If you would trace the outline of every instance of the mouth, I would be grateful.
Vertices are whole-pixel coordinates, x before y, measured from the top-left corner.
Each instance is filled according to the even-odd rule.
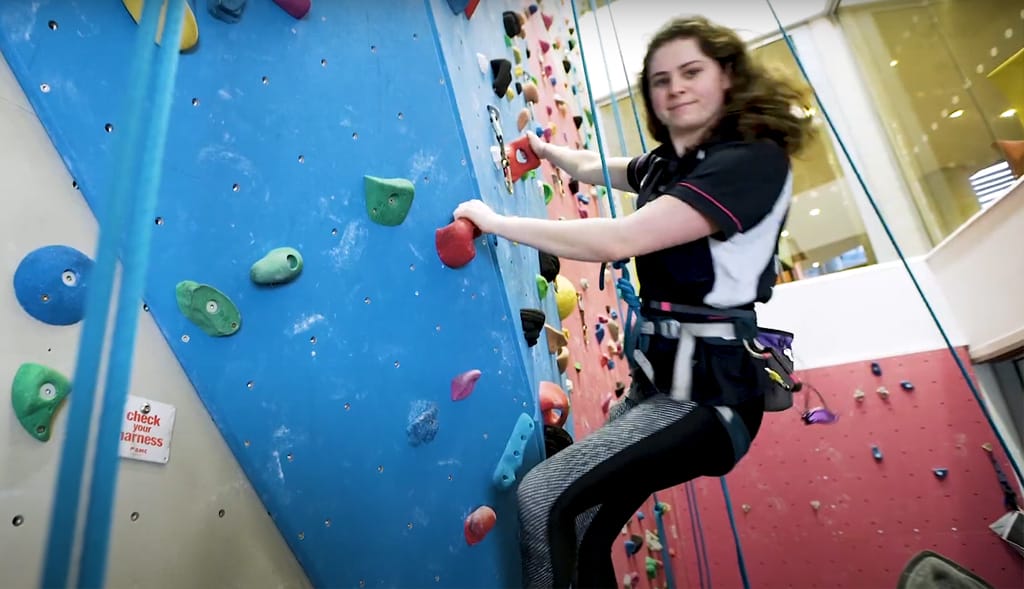
[[[696,104],[696,103],[692,101],[690,102],[682,103],[668,107],[668,111],[677,111],[689,106]]]

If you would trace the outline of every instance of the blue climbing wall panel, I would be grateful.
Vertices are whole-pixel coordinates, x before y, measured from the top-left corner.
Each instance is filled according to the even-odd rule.
[[[536,418],[536,380],[559,380],[543,338],[533,349],[525,345],[517,310],[525,306],[543,308],[557,326],[553,303],[536,300],[537,251],[478,238],[476,259],[461,269],[446,268],[435,254],[434,230],[449,223],[456,203],[469,197],[517,198],[519,213],[543,215],[543,200],[525,188],[515,197],[500,195],[501,177],[481,162],[492,143],[483,108],[459,113],[454,92],[473,93],[483,104],[495,97],[464,62],[448,67],[437,38],[462,25],[444,1],[318,2],[303,20],[295,20],[269,0],[251,0],[241,21],[232,25],[211,18],[204,2],[190,2],[199,24],[200,44],[180,59],[145,302],[216,424],[315,586],[467,587],[519,585],[514,493],[495,489],[490,479],[521,412]],[[0,47],[91,208],[96,211],[111,184],[112,156],[136,26],[120,1],[6,0],[0,7]],[[241,329],[230,337],[210,338],[178,312],[174,287],[184,279],[210,284],[232,299],[241,310]],[[414,203],[403,224],[390,228],[369,221],[364,203],[364,175],[409,179],[416,187]],[[303,254],[306,266],[296,282],[271,288],[251,284],[248,269],[270,249],[291,246]],[[464,518],[479,505],[493,506],[498,524],[484,542],[468,547],[463,535]],[[483,371],[473,396],[458,402],[449,400],[450,379],[471,368]],[[436,409],[437,437],[416,443],[407,434],[411,416]],[[525,455],[525,468],[541,459],[541,428],[536,428]],[[507,135],[515,136],[514,118],[506,118]],[[203,456],[172,455],[172,460],[203,460]],[[159,382],[144,394],[159,399]],[[501,42],[500,16],[493,37]]]

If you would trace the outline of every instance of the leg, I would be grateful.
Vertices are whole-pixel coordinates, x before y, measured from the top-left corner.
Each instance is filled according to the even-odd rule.
[[[596,508],[585,530],[576,530],[580,537],[576,569],[576,578],[573,586],[582,589],[615,589],[620,585],[614,570],[611,551],[624,525],[639,509],[650,495],[645,489],[631,486],[621,489],[617,495]]]
[[[703,475],[714,476],[727,472],[733,465],[731,441],[713,409],[671,400],[662,394],[648,399],[612,422],[532,469],[523,479],[518,489],[524,582],[527,587],[569,587],[576,565],[576,518],[594,507],[613,501],[622,493],[650,493]],[[609,510],[609,518],[619,520],[617,527],[603,523],[597,531],[608,529],[618,530],[625,521],[617,514],[625,511],[627,520],[630,511],[618,506]],[[604,541],[603,558],[608,560],[613,536],[605,541],[595,537],[594,546]],[[593,545],[586,537],[590,526],[579,544]]]

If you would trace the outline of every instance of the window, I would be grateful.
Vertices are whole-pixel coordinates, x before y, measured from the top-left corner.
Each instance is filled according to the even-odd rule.
[[[977,212],[1004,193],[1024,171],[1024,0],[889,0],[883,1],[841,0],[837,13],[838,21],[850,43],[911,192],[917,210],[933,244],[942,240]]]
[[[781,239],[779,252],[784,271],[780,277],[780,283],[831,273],[877,263],[849,182],[837,160],[843,155],[834,149],[829,128],[820,114],[820,105],[814,105],[807,114],[813,118],[816,131],[815,139],[793,160],[794,188],[793,201]],[[786,42],[780,39],[760,46],[754,50],[754,55],[766,65],[806,87],[806,83]]]

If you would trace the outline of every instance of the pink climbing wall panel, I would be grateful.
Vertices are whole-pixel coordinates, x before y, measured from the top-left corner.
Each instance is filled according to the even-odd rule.
[[[565,374],[572,382],[571,402],[575,437],[579,437],[604,423],[605,418],[601,410],[601,400],[613,391],[617,382],[628,383],[628,368],[623,360],[613,355],[613,366],[602,364],[602,354],[607,353],[607,343],[612,339],[606,334],[601,344],[596,340],[595,329],[600,315],[608,316],[607,307],[618,311],[613,279],[606,278],[605,291],[598,288],[600,264],[574,261],[562,258],[560,274],[573,283],[579,296],[578,310],[561,322],[561,326],[569,331],[570,361]],[[549,141],[556,144],[577,147],[585,142],[579,131],[586,131],[591,127],[585,122],[578,131],[572,117],[584,115],[584,109],[590,106],[580,64],[579,47],[569,52],[569,59],[575,68],[567,75],[562,62],[568,48],[567,30],[573,26],[572,8],[567,4],[541,4],[539,13],[527,19],[524,28],[530,57],[523,53],[523,68],[536,78],[540,100],[532,106],[533,116],[529,128],[555,126]],[[569,191],[569,176],[543,161],[537,172],[538,180],[548,183],[554,190],[554,195],[547,207],[549,218],[577,219],[581,217],[576,196]],[[601,210],[607,211],[607,206],[598,207],[599,197],[591,196],[591,186],[581,183],[579,191],[590,197],[590,203],[582,206],[591,217],[599,216]],[[552,25],[548,30],[541,15],[551,17]],[[561,99],[565,107],[559,108],[555,95]],[[525,11],[531,3],[523,3],[520,8]],[[578,372],[573,366],[578,362],[582,368]],[[554,318],[549,318],[549,324],[558,325]],[[542,48],[542,41],[549,48],[546,53]],[[583,288],[584,282],[589,282],[589,288]],[[575,83],[577,94],[571,91]],[[549,82],[553,76],[557,84]]]
[[[833,425],[803,425],[797,411],[769,414],[747,458],[727,478],[751,585],[760,588],[833,588],[894,587],[907,561],[921,550],[931,550],[958,562],[996,587],[1021,587],[1024,571],[1022,559],[987,527],[1005,512],[1002,492],[983,444],[991,443],[1002,470],[1012,478],[1012,473],[987,422],[947,349],[877,360],[883,374],[872,375],[871,360],[804,371],[801,378],[817,387],[841,420]],[[716,587],[742,587],[733,540],[718,479],[706,478],[695,483],[712,583]],[[661,500],[672,505],[666,519],[677,588],[699,587],[698,571],[684,486],[658,494]],[[640,587],[665,587],[662,574],[650,584],[642,570],[646,548],[629,560],[621,543],[612,549],[620,575],[635,570],[641,574]],[[632,531],[654,526],[651,501],[644,508],[646,519],[629,523]],[[945,479],[936,478],[932,468],[948,468]],[[882,451],[882,460],[876,461],[871,451],[874,444]],[[882,385],[890,392],[887,401],[875,391]],[[916,387],[905,392],[899,384],[906,379]],[[853,396],[858,387],[866,394],[859,404]],[[797,407],[803,407],[803,395],[797,395]],[[969,365],[965,351],[960,357]]]

